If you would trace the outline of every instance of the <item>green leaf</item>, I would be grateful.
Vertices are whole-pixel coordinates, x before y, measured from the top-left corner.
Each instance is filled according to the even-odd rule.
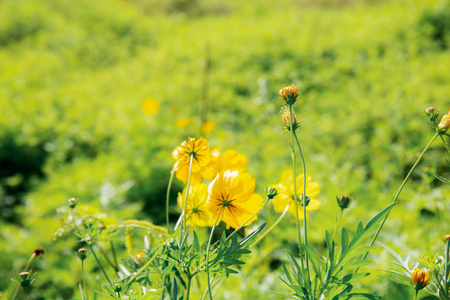
[[[322,275],[322,269],[323,261],[319,254],[317,252],[306,245],[304,245],[304,246],[306,253],[308,256],[313,267],[314,271],[322,283],[322,278],[321,273]]]
[[[173,266],[176,264],[176,261],[174,261],[170,263],[164,270],[161,275],[161,277],[163,277],[167,275],[170,271],[172,271]]]
[[[352,281],[361,279],[368,276],[371,273],[351,273],[353,274],[348,274],[344,276],[340,279],[340,282],[343,284],[347,284],[351,282]]]
[[[225,273],[230,274],[238,274],[239,272],[235,270],[229,268],[225,268]]]
[[[363,293],[352,293],[347,296],[349,300],[350,299],[368,299],[372,300],[378,299],[382,299],[381,297],[374,295]]]
[[[198,252],[200,252],[201,248],[199,240],[197,235],[194,229],[193,231],[194,240],[195,250]]]
[[[347,231],[344,227],[342,228],[341,241],[342,245],[342,249],[340,257],[341,257],[340,260],[346,256],[349,250],[349,236]]]
[[[282,264],[284,271],[284,272],[286,276],[289,281],[290,284],[294,284],[294,280],[293,280],[291,275],[286,266],[284,262]],[[291,266],[292,268],[292,265]]]
[[[435,177],[441,181],[448,185],[450,185],[450,181],[447,179],[437,174],[434,174]]]
[[[229,265],[243,265],[246,263],[237,259],[225,259],[221,262],[228,264]]]
[[[237,246],[239,248],[243,247],[252,240],[255,236],[261,232],[266,225],[266,223],[264,223],[261,225],[255,230],[247,236],[242,240],[241,241]]]

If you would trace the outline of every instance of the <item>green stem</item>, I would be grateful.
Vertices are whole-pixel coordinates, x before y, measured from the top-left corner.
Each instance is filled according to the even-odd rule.
[[[23,288],[25,300],[29,300],[28,299],[26,291],[26,287]]]
[[[419,290],[417,289],[416,288],[415,299],[416,300],[418,299],[418,294]]]
[[[86,283],[85,277],[84,264],[84,260],[81,260],[82,268],[82,278],[84,289],[86,296],[86,300],[88,300],[88,293]]]
[[[287,213],[290,206],[290,204],[288,204],[285,209],[280,216],[275,222],[276,223],[272,224],[270,228],[269,228],[253,242],[253,245],[255,245],[258,243],[269,233],[277,226],[286,214]]]
[[[334,241],[335,236],[337,232],[339,229],[340,224],[342,217],[344,209],[341,208],[341,209],[338,219],[336,223],[335,229],[333,234],[332,239]]]
[[[226,241],[228,242],[234,234],[235,234],[249,222],[255,215],[259,214],[264,207],[268,202],[270,199],[271,198],[267,198],[261,207],[251,216],[241,225],[236,229],[227,237]]]
[[[210,298],[210,300],[213,300],[211,288],[210,284],[209,267],[209,250],[213,234],[216,226],[219,221],[220,216],[223,209],[223,205],[220,210],[216,220],[211,230],[210,236],[208,242],[206,252],[206,271],[207,275],[208,291]]]
[[[113,241],[110,241],[110,244],[113,255],[114,262],[115,266],[114,269],[115,269],[117,273],[118,271],[118,264],[117,257],[114,244]]]
[[[170,191],[172,186],[174,174],[176,169],[178,165],[178,162],[176,162],[173,167],[170,177],[167,189],[166,198],[166,221],[168,232],[169,233],[170,233],[169,216],[169,207],[170,201],[169,203],[170,197]]]
[[[294,130],[293,129],[292,134],[295,138],[299,151],[302,162],[303,174],[303,191],[302,195],[303,207],[304,232],[304,236],[305,246],[307,246],[307,222],[306,209],[307,205],[306,190],[306,166],[304,158],[300,144],[297,136]],[[308,286],[310,286],[309,262],[309,261],[308,257],[305,252],[305,262],[308,280]],[[291,121],[292,119],[292,110],[291,112]],[[292,126],[292,121],[291,123],[291,128]],[[294,179],[295,181],[295,176]]]
[[[417,166],[421,160],[425,153],[429,148],[434,140],[439,136],[439,133],[436,133],[429,142],[423,150],[405,178],[398,190],[392,202],[392,204],[397,202],[397,200],[403,188]],[[378,237],[379,234],[390,213],[390,211],[384,218],[377,230],[377,231],[374,237],[371,242],[370,246],[373,246]],[[363,261],[366,258],[370,251],[367,251],[362,258]],[[355,271],[355,273],[357,273],[359,269],[358,267]]]
[[[154,261],[163,250],[163,248],[160,248],[150,259],[147,263],[138,270],[130,279],[126,285],[126,286],[127,287],[122,290],[126,290],[141,273]]]
[[[96,260],[105,277],[112,288],[112,283],[103,267],[100,262],[94,250],[92,245],[90,244],[88,244],[88,245]]]
[[[450,153],[450,147],[449,146],[445,141],[442,134],[439,135],[446,148],[449,153]]]
[[[182,242],[183,238],[183,231],[186,235],[187,227],[187,206],[189,193],[190,187],[190,183],[192,170],[192,166],[194,154],[190,154],[190,159],[189,172],[185,198],[184,204],[183,215],[183,225],[180,230],[180,239]]]
[[[191,275],[187,275],[187,282],[186,295],[185,300],[189,300],[191,285],[192,276]]]
[[[448,298],[449,287],[450,283],[448,278],[450,270],[449,269],[449,261],[450,243],[450,239],[447,239],[445,257],[445,262],[444,277],[445,293],[447,296]]]
[[[14,300],[16,299],[17,295],[20,290],[20,286],[22,285],[18,284],[17,288],[16,288],[14,293],[11,299]]]

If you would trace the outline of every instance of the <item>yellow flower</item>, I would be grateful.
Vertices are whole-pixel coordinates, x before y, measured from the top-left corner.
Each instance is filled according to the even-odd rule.
[[[428,284],[431,278],[429,270],[427,271],[417,268],[416,268],[412,271],[411,275],[411,279],[413,284],[416,289],[416,290],[420,290],[426,287]]]
[[[281,182],[276,186],[278,191],[278,195],[273,199],[273,203],[275,211],[280,213],[284,211],[287,205],[290,205],[288,211],[296,217],[294,197],[293,176],[293,171],[284,171],[281,178]],[[307,211],[316,210],[320,207],[321,201],[315,198],[320,192],[320,188],[317,182],[311,182],[311,177],[308,175],[306,175],[306,190],[305,192],[306,196],[310,198],[310,202],[306,208]],[[301,198],[303,191],[303,174],[300,174],[296,180],[296,189],[297,199]],[[299,201],[298,208],[298,215],[301,220],[304,218],[303,213],[302,201]],[[308,217],[308,214],[305,216]]]
[[[188,142],[185,141],[175,148],[172,154],[173,158],[178,162],[178,164],[175,170],[177,178],[186,184],[189,176],[190,156],[193,155],[191,181],[193,185],[201,183],[201,178],[209,179],[213,179],[215,174],[213,172],[210,167],[210,163],[213,158],[207,141],[201,138],[195,142],[195,138],[189,138]]]
[[[296,102],[298,95],[298,89],[292,84],[287,87],[282,88],[279,92],[279,96],[284,100],[287,105],[292,105]]]
[[[208,209],[207,201],[208,195],[208,186],[205,184],[200,184],[191,186],[188,197],[186,218],[187,216],[187,224],[193,226],[213,226],[214,222],[213,215]],[[185,200],[186,190],[186,186],[182,193],[179,192],[177,201],[179,206],[183,211]]]
[[[142,103],[142,109],[145,114],[152,115],[157,113],[159,109],[159,105],[156,99],[155,99],[151,97],[144,99]]]
[[[443,133],[445,133],[450,127],[450,109],[448,113],[449,114],[444,115],[441,120],[439,124],[438,125],[439,130]]]
[[[240,154],[235,150],[231,149],[227,150],[222,155],[219,148],[216,147],[212,149],[212,154],[214,158],[212,164],[212,168],[215,174],[222,172],[226,170],[236,170],[240,172],[245,171],[248,163],[248,159],[246,155]]]
[[[248,222],[244,224],[244,222],[254,214],[263,204],[263,198],[254,192],[255,186],[255,181],[250,173],[243,173],[241,174],[237,171],[225,170],[227,171],[219,173],[216,177],[210,184],[208,188],[208,196],[209,208],[213,214],[214,221],[217,218],[220,212],[219,222],[224,221],[229,229],[230,227],[237,228],[242,225],[247,226],[257,219],[256,215]]]
[[[213,121],[204,121],[201,128],[202,134],[208,135],[206,134],[208,134],[213,130],[216,128],[216,123]]]
[[[188,118],[184,117],[183,117],[179,119],[178,119],[176,123],[176,127],[181,128],[179,129],[185,128],[190,125],[190,120]]]

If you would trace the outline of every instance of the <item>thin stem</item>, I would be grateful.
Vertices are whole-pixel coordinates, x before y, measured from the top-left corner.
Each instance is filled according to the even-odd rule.
[[[150,259],[147,263],[138,270],[130,279],[126,285],[127,288],[148,266],[152,263],[163,250],[165,248],[160,248]],[[122,289],[125,290],[125,289],[126,288]]]
[[[15,291],[11,299],[14,300],[16,299],[17,295],[20,290],[20,285],[21,287],[20,283],[19,283],[16,289],[15,290]]]
[[[442,134],[439,135],[446,148],[449,153],[450,151],[450,147],[449,146],[445,141]]]
[[[118,270],[118,264],[117,257],[114,244],[113,241],[110,241],[111,251],[112,249],[113,256],[115,267],[116,273]]]
[[[236,229],[227,237],[226,241],[228,242],[234,234],[235,234],[249,222],[255,215],[259,214],[264,207],[268,202],[270,199],[271,198],[267,198],[261,207],[251,216],[241,225]]]
[[[26,287],[23,288],[25,300],[29,300],[28,299],[26,291]]]
[[[117,268],[114,264],[105,252],[105,251],[100,248],[101,249],[99,249],[108,264],[113,268],[115,272],[118,272],[118,266]]]
[[[85,277],[84,264],[84,260],[81,260],[82,268],[82,278],[85,294],[86,292],[86,300],[88,300],[88,293],[86,283]]]
[[[25,268],[25,272],[29,271],[30,266],[32,262],[36,256],[37,255],[33,252],[30,257],[27,263]],[[13,300],[16,298],[20,290],[20,286],[22,285],[18,284],[12,297]]]
[[[187,282],[186,295],[185,300],[189,300],[191,285],[192,276],[188,274],[187,277]]]
[[[103,267],[100,262],[94,250],[92,245],[90,244],[88,244],[88,245],[96,260],[105,277],[110,285],[111,287],[112,285],[112,283]]]
[[[293,129],[292,134],[296,140],[302,162],[303,174],[303,191],[302,196],[303,205],[303,210],[304,232],[304,236],[305,246],[307,246],[307,224],[306,209],[307,205],[306,190],[306,166],[304,158],[300,144],[297,136],[294,130]],[[309,263],[309,260],[307,255],[305,253],[305,261],[308,280],[308,285],[310,285]],[[291,110],[291,121],[292,119],[292,114],[293,112]],[[295,181],[295,176],[294,179]]]
[[[419,290],[417,289],[416,288],[415,299],[416,300],[418,299],[418,294]]]
[[[333,234],[332,239],[334,241],[335,236],[339,228],[343,213],[344,209],[341,208],[340,213],[338,219],[336,223],[335,229]]]
[[[445,256],[445,262],[444,277],[445,293],[447,296],[448,298],[449,286],[450,284],[448,276],[449,276],[449,261],[450,243],[450,239],[447,239],[446,249]]]
[[[168,232],[169,233],[170,233],[169,216],[170,195],[170,191],[172,186],[174,174],[176,169],[178,165],[178,163],[177,161],[174,165],[172,170],[171,173],[168,185],[166,195],[166,221]]]
[[[211,288],[210,284],[209,267],[209,250],[213,234],[216,226],[219,221],[220,216],[223,209],[223,205],[220,210],[216,220],[211,230],[210,236],[208,242],[206,252],[206,271],[207,275],[208,291],[210,298],[210,300],[213,300]]]
[[[203,300],[206,296],[208,293],[208,287],[207,287],[202,295],[201,299],[199,300]],[[209,282],[208,286],[211,285],[215,278],[215,276],[213,276]]]
[[[274,224],[272,224],[270,228],[269,228],[253,242],[253,245],[257,244],[259,242],[278,225],[283,218],[286,214],[287,213],[290,206],[290,204],[288,204],[285,209],[277,220],[276,220]]]
[[[397,200],[403,188],[413,172],[421,160],[425,153],[429,148],[434,140],[439,136],[439,135],[438,131],[431,139],[424,149],[423,150],[418,158],[412,167],[402,183],[399,188],[392,202],[392,204],[397,202]],[[389,211],[388,213],[384,218],[379,227],[374,237],[371,242],[370,246],[373,246],[378,237],[379,234],[390,213]],[[369,253],[369,251],[367,251],[362,258],[363,261],[366,258]],[[357,273],[359,269],[358,267],[355,271],[355,273]]]
[[[183,215],[183,225],[180,230],[180,240],[182,240],[183,235],[183,231],[186,235],[187,222],[186,217],[187,219],[187,206],[189,193],[190,187],[190,183],[192,170],[192,166],[194,154],[190,154],[190,160],[189,171],[188,180],[186,188],[186,192],[184,204]]]

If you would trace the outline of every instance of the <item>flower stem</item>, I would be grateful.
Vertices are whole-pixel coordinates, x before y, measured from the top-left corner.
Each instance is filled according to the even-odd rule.
[[[183,235],[183,231],[186,235],[187,221],[187,206],[189,193],[191,176],[192,172],[192,166],[194,154],[190,154],[190,162],[188,179],[184,204],[183,215],[183,225],[180,230],[180,243],[183,239],[182,240]]]
[[[206,271],[207,275],[208,291],[210,298],[210,300],[213,300],[211,288],[210,284],[209,267],[209,250],[213,234],[216,226],[219,221],[220,216],[223,209],[223,205],[220,210],[216,220],[211,230],[210,236],[208,242],[206,252]]]
[[[449,271],[450,273],[449,267],[450,261],[449,261],[450,243],[450,239],[447,239],[445,257],[445,265],[444,274],[444,278],[445,294],[446,294],[448,298],[449,294],[448,296],[450,282],[449,281]]]
[[[100,262],[94,250],[92,245],[89,242],[88,245],[96,260],[105,277],[110,285],[111,287],[112,285],[112,283],[103,267]]]
[[[178,165],[178,163],[177,161],[174,165],[172,170],[171,173],[168,185],[166,195],[166,221],[168,232],[169,233],[170,233],[169,216],[169,209],[170,191],[172,186],[174,174],[176,169]]]
[[[81,260],[82,270],[82,278],[85,294],[86,292],[86,300],[88,300],[88,293],[86,283],[85,277],[84,264],[84,260]]]
[[[188,274],[187,277],[187,282],[186,295],[185,300],[189,300],[191,286],[192,276]]]
[[[253,246],[254,245],[258,243],[270,232],[276,227],[286,214],[287,213],[290,206],[290,204],[288,204],[285,209],[280,216],[275,222],[276,223],[272,224],[270,228],[269,228],[253,242]]]
[[[340,213],[338,219],[336,223],[335,229],[333,234],[332,239],[334,241],[335,236],[339,228],[343,213],[344,209],[341,208]]]
[[[307,205],[306,190],[306,166],[304,158],[300,144],[297,136],[294,130],[292,130],[292,134],[295,138],[299,151],[302,162],[303,174],[303,191],[302,195],[303,207],[304,232],[304,236],[305,246],[307,246],[307,226],[306,209]],[[308,286],[310,286],[309,264],[309,259],[305,252],[305,261],[306,269],[308,280]],[[291,110],[291,120],[292,118],[292,114],[293,112]],[[295,181],[295,176],[294,178],[294,183]],[[292,124],[291,122],[291,126],[292,128]]]
[[[449,153],[450,153],[450,147],[449,146],[445,141],[441,133],[440,136],[440,137],[446,148]]]
[[[415,299],[416,300],[418,299],[418,296],[419,290],[417,289],[416,288]]]
[[[165,248],[160,248],[150,259],[147,263],[138,270],[130,279],[126,285],[126,288],[124,286],[123,290],[129,287],[138,276],[152,263],[163,250]]]
[[[415,169],[418,165],[425,153],[429,148],[434,140],[439,136],[439,135],[438,131],[431,139],[424,149],[423,150],[418,158],[412,167],[402,183],[399,188],[392,202],[392,204],[397,202],[397,200],[403,188]],[[390,213],[390,211],[384,218],[377,230],[377,231],[370,244],[370,246],[373,246],[378,237],[379,234]],[[362,258],[363,261],[366,258],[370,251],[367,251]],[[355,271],[355,273],[357,273],[359,269],[358,267]]]
[[[236,234],[240,229],[244,227],[246,223],[247,223],[256,215],[261,211],[268,202],[270,199],[271,198],[267,198],[261,207],[251,216],[241,225],[236,229],[227,237],[226,241],[228,242],[234,234]]]

